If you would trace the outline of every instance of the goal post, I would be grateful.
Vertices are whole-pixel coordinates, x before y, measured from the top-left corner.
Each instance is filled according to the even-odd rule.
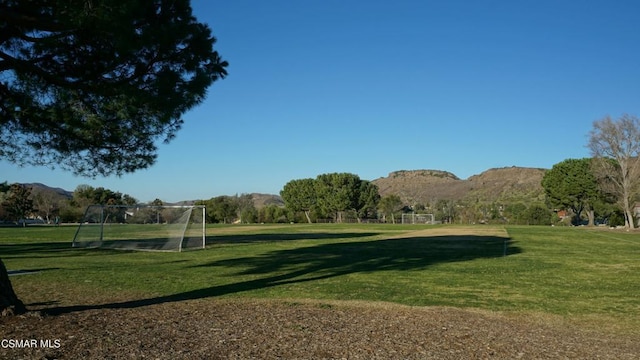
[[[435,219],[433,214],[425,214],[407,213],[403,213],[402,216],[402,224],[435,224]]]
[[[78,248],[103,248],[129,250],[164,251],[179,251],[206,248],[206,211],[204,206],[192,205],[161,206],[143,205],[89,205],[86,210],[82,220],[77,229],[73,239],[72,246]]]

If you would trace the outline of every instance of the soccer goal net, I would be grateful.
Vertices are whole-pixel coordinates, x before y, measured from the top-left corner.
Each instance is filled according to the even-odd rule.
[[[75,234],[72,246],[79,248],[103,248],[133,250],[162,251],[179,251],[204,248],[206,243],[205,212],[204,206],[160,206],[138,205],[133,206],[111,205],[91,205],[86,209],[84,217]]]
[[[422,214],[408,213],[404,213],[406,214],[402,214],[402,224],[433,224],[435,223],[433,214]]]

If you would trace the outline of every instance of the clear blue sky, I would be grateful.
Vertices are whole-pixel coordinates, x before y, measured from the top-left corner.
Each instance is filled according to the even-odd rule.
[[[628,113],[640,116],[640,1],[545,0],[541,1],[395,1],[317,0],[223,1],[193,0],[194,16],[212,27],[221,56],[230,62],[228,78],[212,85],[205,102],[184,116],[185,126],[170,145],[161,145],[157,163],[149,169],[117,178],[88,179],[45,168],[21,168],[0,160],[0,182],[40,182],[70,190],[81,184],[105,187],[135,196],[140,201],[198,199],[249,192],[278,193],[288,181],[330,172],[350,172],[370,181],[396,170],[433,169],[449,171],[464,179],[494,167],[516,166],[548,168],[564,159],[590,156],[585,146],[593,121],[608,115],[615,117]]]

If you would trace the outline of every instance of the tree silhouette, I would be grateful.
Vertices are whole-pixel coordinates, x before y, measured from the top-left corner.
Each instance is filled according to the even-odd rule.
[[[0,2],[0,157],[20,165],[41,165],[56,166],[87,176],[122,174],[149,167],[155,162],[158,140],[170,141],[183,124],[181,117],[185,112],[203,101],[208,87],[215,81],[226,76],[228,65],[212,47],[216,41],[207,25],[196,21],[188,0],[87,1],[83,0],[43,0],[35,1],[8,0]],[[5,266],[0,260],[0,312],[9,309],[19,312],[24,310],[12,289]]]

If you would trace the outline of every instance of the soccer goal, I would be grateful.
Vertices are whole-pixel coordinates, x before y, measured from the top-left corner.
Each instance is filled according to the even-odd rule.
[[[165,251],[179,251],[206,248],[205,206],[161,206],[139,205],[130,206],[118,205],[90,205],[86,210],[83,219],[75,233],[72,246],[79,248],[104,248],[130,250]]]
[[[403,213],[402,216],[402,224],[433,224],[435,223],[433,214],[423,214],[407,213]]]

